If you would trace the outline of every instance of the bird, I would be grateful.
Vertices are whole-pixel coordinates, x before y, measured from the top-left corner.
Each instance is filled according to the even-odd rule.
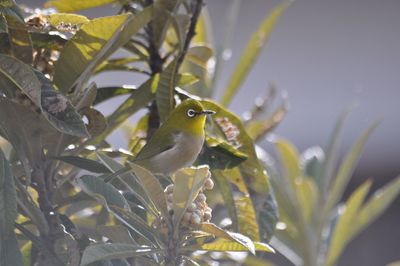
[[[211,110],[206,110],[203,106],[200,101],[193,99],[186,99],[179,104],[175,109],[173,109],[162,125],[155,131],[153,135],[136,156],[133,160],[134,163],[145,168],[154,174],[168,175],[173,173],[182,168],[191,166],[201,151],[205,138],[205,124],[207,115],[216,114]]]

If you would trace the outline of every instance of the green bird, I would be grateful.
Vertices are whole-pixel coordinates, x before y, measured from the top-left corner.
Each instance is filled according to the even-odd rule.
[[[177,106],[170,114],[160,128],[158,128],[150,139],[137,155],[133,162],[143,167],[156,174],[163,174],[167,175],[172,173],[181,168],[189,166],[195,161],[202,148],[205,137],[205,133],[204,129],[206,120],[206,115],[215,113],[214,111],[206,110],[199,101],[192,99],[187,99]]]

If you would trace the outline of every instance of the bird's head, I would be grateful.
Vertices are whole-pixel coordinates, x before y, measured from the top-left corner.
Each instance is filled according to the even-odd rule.
[[[168,123],[173,127],[178,129],[183,132],[190,134],[197,135],[203,135],[206,118],[206,115],[210,114],[214,114],[215,112],[210,110],[206,110],[199,101],[192,99],[187,99],[180,104],[172,111],[167,120],[166,123]]]

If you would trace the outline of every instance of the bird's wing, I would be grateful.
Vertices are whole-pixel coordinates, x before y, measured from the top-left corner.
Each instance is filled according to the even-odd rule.
[[[134,161],[140,161],[149,159],[160,153],[168,150],[172,148],[176,145],[176,141],[177,137],[179,134],[179,132],[172,132],[168,134],[162,136],[156,132],[153,136],[149,141],[140,151],[135,158]],[[160,145],[155,145],[150,143],[154,143],[156,142],[160,143]]]

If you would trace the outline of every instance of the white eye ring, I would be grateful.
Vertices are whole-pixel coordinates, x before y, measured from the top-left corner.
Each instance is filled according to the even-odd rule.
[[[191,109],[188,109],[187,112],[187,116],[193,118],[196,114],[195,110]]]

